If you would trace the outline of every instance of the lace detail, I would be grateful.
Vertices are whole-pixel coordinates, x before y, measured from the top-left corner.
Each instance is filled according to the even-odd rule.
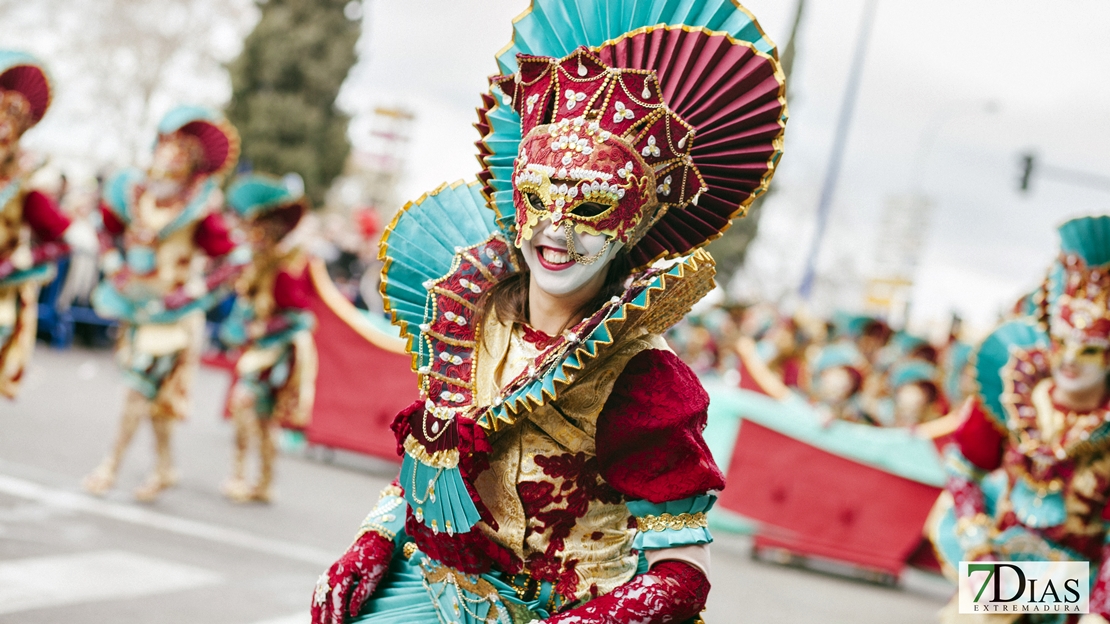
[[[643,624],[661,624],[686,621],[695,617],[704,609],[710,586],[708,580],[700,570],[686,563],[675,561],[664,561],[654,566],[648,573],[640,575],[610,593],[592,600],[581,606],[558,614],[545,620],[545,624],[621,624],[632,622]]]
[[[314,592],[311,609],[312,624],[326,624],[345,621],[347,616],[355,617],[385,575],[390,563],[394,546],[392,541],[375,531],[369,531],[360,535],[344,555],[319,578]]]
[[[1110,544],[1104,544],[1101,551],[1101,563],[1090,595],[1089,606],[1090,613],[1100,615],[1105,618],[1110,618]]]

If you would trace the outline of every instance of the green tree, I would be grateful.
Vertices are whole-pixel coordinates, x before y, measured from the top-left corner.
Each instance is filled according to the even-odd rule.
[[[318,205],[322,204],[325,192],[335,177],[341,173],[350,149],[347,132],[349,118],[335,107],[335,101],[343,82],[356,59],[355,47],[360,33],[361,4],[355,0],[258,0],[262,18],[245,41],[242,53],[229,67],[233,92],[227,115],[242,135],[242,156],[255,170],[279,175],[295,171],[304,178],[306,194]]]

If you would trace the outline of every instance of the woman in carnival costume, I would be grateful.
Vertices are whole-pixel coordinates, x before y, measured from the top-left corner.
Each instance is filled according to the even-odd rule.
[[[34,344],[37,321],[37,302],[40,285],[53,277],[54,267],[52,261],[67,253],[69,248],[62,239],[70,223],[46,194],[25,188],[32,171],[24,168],[19,147],[20,136],[42,119],[52,99],[51,84],[45,71],[37,60],[21,52],[0,50],[0,396],[15,398]]]
[[[728,0],[664,6],[584,0],[575,3],[538,0],[514,22],[514,42],[497,57],[502,69],[480,111],[481,182],[443,186],[402,209],[383,237],[383,292],[388,308],[408,338],[424,397],[398,415],[393,426],[404,459],[398,480],[384,491],[347,552],[319,579],[312,603],[313,622],[651,622],[696,621],[709,591],[707,513],[725,482],[702,437],[709,399],[695,376],[659,337],[713,286],[713,259],[699,248],[720,234],[768,184],[780,156],[786,117],[784,82],[773,48],[749,13]]]
[[[978,389],[966,418],[944,453],[949,473],[947,493],[938,503],[937,520],[929,530],[947,572],[953,575],[960,561],[995,560],[1059,560],[1088,561],[1091,565],[1090,613],[1081,622],[1106,622],[1110,614],[1110,529],[1110,394],[1107,390],[1110,352],[1110,216],[1078,218],[1060,226],[1061,251],[1037,297],[1036,314],[1004,323],[983,342],[973,360]],[[1078,616],[1027,615],[1021,622],[1075,622]],[[963,621],[954,601],[943,614],[944,621]],[[993,622],[1019,622],[1019,614],[990,614]]]
[[[173,422],[186,416],[190,388],[203,340],[204,312],[229,294],[230,282],[247,258],[237,251],[221,214],[224,199],[218,183],[237,161],[239,146],[237,131],[217,112],[198,107],[183,106],[170,111],[161,121],[150,167],[146,172],[132,169],[121,172],[106,185],[101,209],[107,250],[101,259],[107,277],[91,296],[98,315],[122,321],[117,355],[130,388],[126,397],[118,437],[108,457],[83,482],[89,492],[100,495],[113,486],[122,457],[141,422],[149,418],[155,434],[157,461],[154,471],[135,493],[140,500],[151,500],[177,480],[170,453]]]
[[[236,284],[237,299],[230,315],[221,328],[220,337],[225,344],[243,349],[236,366],[237,380],[231,391],[230,410],[235,430],[235,443],[232,475],[223,488],[224,494],[234,502],[269,502],[275,455],[274,425],[301,428],[307,426],[313,404],[317,367],[316,350],[311,334],[315,318],[307,311],[309,292],[307,258],[301,250],[288,242],[288,236],[309,209],[301,188],[292,188],[283,180],[261,175],[250,175],[238,179],[228,190],[228,203],[240,218],[252,251],[252,261]],[[259,455],[259,479],[252,485],[244,478],[248,446],[257,446]]]

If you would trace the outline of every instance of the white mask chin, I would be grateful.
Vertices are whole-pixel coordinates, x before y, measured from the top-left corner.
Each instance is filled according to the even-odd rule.
[[[1108,371],[1106,367],[1091,363],[1072,362],[1053,370],[1053,379],[1058,388],[1068,393],[1083,393],[1105,385]]]
[[[571,258],[567,248],[567,241],[563,224],[558,228],[553,227],[549,219],[538,224],[531,239],[522,241],[521,251],[537,286],[545,292],[555,297],[571,295],[592,281],[600,273],[606,270],[610,262],[623,245],[617,241],[606,246],[606,236],[578,233],[573,235],[575,249],[580,256],[591,257],[601,252],[597,260],[589,264],[578,263]],[[564,222],[566,227],[574,227],[570,222]]]
[[[824,371],[819,376],[819,389],[818,393],[821,400],[830,404],[838,404],[851,398],[853,382],[851,373],[843,367],[835,367]]]
[[[1058,389],[1067,394],[1082,394],[1105,388],[1109,368],[1106,364],[1104,347],[1087,343],[1080,339],[1066,336],[1062,338],[1054,337],[1054,345],[1051,370],[1052,377]]]

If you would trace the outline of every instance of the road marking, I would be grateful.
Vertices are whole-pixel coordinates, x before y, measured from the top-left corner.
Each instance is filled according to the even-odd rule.
[[[221,575],[207,570],[123,551],[107,550],[64,555],[11,560],[0,563],[0,614],[80,603],[133,598],[148,595],[196,588],[221,583]]]
[[[310,622],[311,617],[309,613],[305,612],[287,616],[270,619],[253,623],[254,624],[306,624]]]
[[[170,515],[133,506],[106,501],[82,494],[46,487],[33,482],[5,475],[0,475],[0,493],[36,501],[47,506],[92,514],[115,520],[165,531],[324,567],[328,566],[338,558],[339,554],[300,544],[258,536],[241,530]]]

